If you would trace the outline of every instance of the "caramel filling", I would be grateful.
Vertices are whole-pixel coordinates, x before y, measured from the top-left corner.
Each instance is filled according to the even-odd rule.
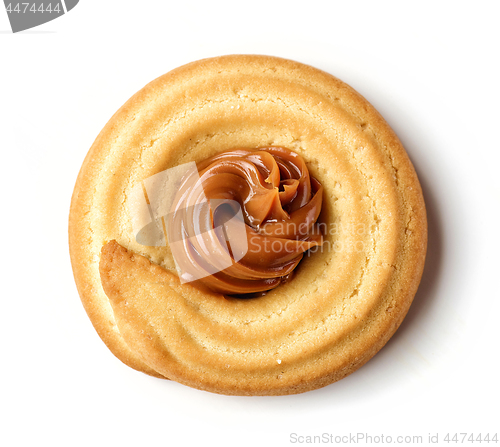
[[[321,210],[323,188],[319,182],[311,176],[301,156],[284,147],[267,147],[256,150],[240,149],[226,151],[197,164],[197,171],[188,173],[182,179],[172,204],[171,212],[167,225],[168,239],[182,282],[202,283],[214,291],[229,295],[242,295],[263,293],[290,279],[292,273],[308,249],[323,244],[317,221]]]

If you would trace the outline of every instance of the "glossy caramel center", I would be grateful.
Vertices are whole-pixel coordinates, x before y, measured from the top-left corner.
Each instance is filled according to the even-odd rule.
[[[308,249],[322,243],[322,238],[317,221],[321,210],[323,189],[320,183],[310,175],[307,166],[300,155],[284,147],[266,147],[255,150],[247,149],[236,149],[224,152],[198,163],[196,172],[187,173],[182,180],[173,202],[167,229],[170,243],[181,281],[204,284],[214,291],[230,295],[246,295],[263,293],[290,279],[292,273]]]

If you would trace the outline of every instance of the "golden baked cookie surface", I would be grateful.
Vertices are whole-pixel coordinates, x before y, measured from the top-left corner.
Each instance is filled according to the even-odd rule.
[[[366,362],[384,345],[402,321],[416,292],[423,268],[427,240],[425,209],[418,179],[400,141],[371,105],[343,82],[319,70],[288,60],[262,56],[228,56],[195,62],[179,68],[153,81],[128,101],[105,126],[89,152],[76,183],[70,214],[70,252],[77,286],[84,306],[100,336],[116,356],[132,367],[152,375],[170,378],[194,387],[224,394],[290,394],[314,389],[340,379]],[[282,145],[302,155],[311,173],[324,187],[322,218],[325,231],[324,245],[301,261],[293,279],[259,298],[246,300],[225,297],[178,282],[170,247],[149,247],[136,242],[130,216],[133,187],[155,174],[184,163],[199,162],[218,153],[238,147],[255,148]]]

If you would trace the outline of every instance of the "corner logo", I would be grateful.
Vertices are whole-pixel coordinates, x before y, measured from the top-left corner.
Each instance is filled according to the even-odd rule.
[[[5,6],[12,29],[14,33],[32,28],[40,25],[55,19],[66,13],[72,9],[78,4],[79,0],[39,0],[23,2],[18,1],[4,0]]]

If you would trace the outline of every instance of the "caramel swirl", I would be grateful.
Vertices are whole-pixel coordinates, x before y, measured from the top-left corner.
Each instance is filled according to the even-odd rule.
[[[182,179],[172,205],[167,231],[173,255],[183,282],[200,282],[217,292],[232,295],[256,294],[270,290],[287,281],[307,250],[323,242],[317,222],[321,210],[323,186],[311,176],[301,155],[282,147],[266,147],[255,150],[237,149],[224,152],[198,163],[196,172],[190,172]]]

